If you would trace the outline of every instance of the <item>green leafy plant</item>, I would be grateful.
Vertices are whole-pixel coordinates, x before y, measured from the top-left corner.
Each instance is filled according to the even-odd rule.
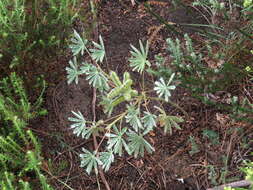
[[[87,139],[98,135],[103,137],[99,143],[99,145],[95,150],[91,151],[83,149],[84,154],[80,154],[82,168],[83,166],[89,175],[93,169],[97,175],[100,166],[107,172],[115,159],[116,155],[122,156],[126,154],[133,155],[135,158],[139,156],[144,156],[145,152],[152,153],[155,149],[152,144],[148,141],[149,133],[159,126],[164,127],[164,132],[172,134],[172,128],[181,129],[178,124],[184,121],[181,117],[169,115],[163,108],[164,104],[176,105],[169,100],[171,93],[176,87],[173,83],[173,79],[176,75],[172,74],[169,80],[161,79],[157,81],[153,81],[153,85],[145,84],[144,73],[151,64],[148,59],[148,43],[145,48],[140,40],[140,51],[131,44],[131,57],[129,61],[133,71],[138,71],[143,77],[143,84],[150,85],[147,89],[154,89],[150,90],[143,89],[139,92],[138,88],[134,89],[135,85],[133,80],[129,72],[124,72],[122,77],[113,71],[106,72],[98,65],[104,61],[106,55],[105,48],[101,35],[99,38],[99,44],[94,42],[90,43],[85,39],[78,38],[79,35],[74,32],[80,42],[69,45],[72,51],[75,56],[73,60],[69,62],[70,66],[66,68],[67,73],[68,83],[76,82],[78,85],[78,78],[82,75],[86,75],[86,79],[92,87],[98,89],[100,101],[99,103],[103,108],[107,118],[96,121],[87,121],[80,111],[72,111],[73,117],[69,117],[69,121],[72,122],[71,127],[75,135]],[[82,57],[85,53],[81,51],[86,51],[86,55],[91,57],[86,62],[78,63],[78,55]],[[153,101],[160,105],[153,107],[149,102]],[[118,112],[118,107],[123,107],[123,111]],[[156,93],[159,96],[151,96]],[[90,48],[93,44],[95,48]],[[90,59],[93,63],[88,63]],[[104,145],[102,149],[101,143]]]
[[[159,96],[160,97],[164,96],[165,101],[168,101],[168,99],[171,95],[170,90],[174,90],[176,87],[174,85],[170,85],[170,84],[172,81],[174,77],[174,73],[173,73],[170,78],[167,84],[165,82],[163,78],[160,79],[160,81],[156,81],[155,83],[155,87],[154,89],[157,93]]]
[[[69,47],[71,50],[74,56],[79,54],[79,52],[82,56],[84,53],[84,51],[88,51],[86,47],[86,45],[88,41],[85,39],[83,40],[77,32],[78,31],[74,30],[74,34],[72,38],[71,39],[72,44]]]
[[[17,1],[2,0],[0,3],[0,53],[2,57],[0,60],[1,65],[11,68],[24,64],[28,59],[32,59],[36,56],[43,54],[43,57],[49,53],[56,52],[59,48],[59,46],[64,44],[69,33],[68,27],[72,25],[75,20],[80,14],[81,10],[77,5],[82,1],[78,0],[42,0],[38,1],[16,0]]]
[[[86,167],[86,171],[89,175],[94,168],[95,173],[98,174],[98,165],[102,165],[103,164],[101,160],[97,158],[96,153],[97,152],[94,152],[92,153],[87,150],[83,148],[82,151],[83,149],[84,154],[80,154],[81,162],[80,168],[81,167]]]
[[[43,160],[41,156],[41,146],[34,134],[28,129],[26,129],[29,120],[39,115],[43,115],[47,112],[40,108],[42,101],[42,97],[45,87],[45,82],[41,95],[33,106],[29,101],[21,78],[14,73],[13,72],[10,76],[1,80],[0,97],[0,117],[2,125],[0,132],[0,188],[8,190],[23,189],[32,189],[36,185],[22,180],[28,175],[28,171],[35,174],[43,190],[52,190],[41,170],[41,164]]]
[[[212,143],[210,144],[215,145],[219,144],[219,134],[216,132],[212,130],[206,129],[205,130],[204,129],[202,133],[203,137],[209,138],[207,139]]]
[[[198,144],[196,142],[194,137],[192,136],[189,137],[189,141],[191,144],[191,150],[189,152],[191,156],[199,152],[200,152]]]
[[[225,187],[224,190],[252,190],[253,188],[253,184],[252,186],[253,182],[253,162],[247,162],[245,168],[244,166],[241,170],[244,172],[245,176],[246,174],[245,179],[251,182],[252,183],[249,188],[245,189],[247,188],[237,188]]]
[[[244,0],[243,5],[245,8],[249,7],[253,5],[253,1],[251,0]]]
[[[170,67],[167,62],[167,64],[161,61],[161,64],[156,64],[149,69],[148,72],[156,76],[165,80],[169,80],[171,76],[169,73],[177,72],[178,74],[177,78],[180,80],[180,85],[185,88],[189,89],[193,97],[200,99],[204,104],[215,106],[220,109],[228,111],[234,119],[240,120],[244,120],[248,122],[252,122],[251,117],[245,117],[253,114],[250,104],[244,101],[240,101],[234,102],[232,97],[226,103],[222,102],[218,102],[214,98],[216,93],[223,92],[229,92],[231,87],[239,85],[247,76],[251,76],[251,66],[244,67],[224,61],[222,57],[216,58],[209,46],[207,46],[206,50],[200,51],[195,49],[192,39],[186,34],[184,37],[184,43],[178,39],[174,40],[170,38],[166,40],[171,59]],[[159,80],[160,96],[162,96],[162,91],[166,91],[166,84]],[[161,60],[165,60],[165,58],[158,58]],[[217,63],[221,62],[221,64],[215,65]],[[250,52],[247,49],[247,54]],[[211,62],[214,65],[210,65]],[[167,91],[169,91],[168,87]]]
[[[138,72],[142,73],[144,70],[146,65],[149,66],[150,66],[150,63],[147,58],[148,58],[148,53],[149,47],[147,42],[145,49],[141,41],[139,41],[140,49],[139,51],[135,46],[131,45],[132,51],[130,51],[130,52],[132,56],[129,60],[130,62],[130,66],[133,67],[133,71],[137,70]]]
[[[103,41],[101,35],[99,37],[100,44],[99,44],[95,42],[93,42],[93,44],[95,47],[95,49],[90,49],[92,59],[96,61],[96,62],[100,62],[102,63],[105,56],[105,49]]]

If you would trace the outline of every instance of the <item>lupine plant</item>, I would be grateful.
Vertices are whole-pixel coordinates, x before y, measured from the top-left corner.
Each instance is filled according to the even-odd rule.
[[[149,142],[151,132],[158,127],[163,127],[165,133],[172,134],[173,128],[181,129],[178,123],[185,121],[181,117],[169,115],[163,107],[165,104],[176,105],[170,100],[171,92],[177,87],[172,83],[175,76],[174,72],[167,81],[163,78],[159,78],[155,81],[149,80],[153,83],[145,83],[145,71],[152,65],[148,59],[149,45],[139,41],[139,49],[131,44],[131,56],[128,60],[133,72],[138,72],[142,77],[143,81],[141,90],[135,87],[134,81],[129,72],[124,72],[122,76],[113,71],[105,72],[100,66],[105,61],[106,53],[103,39],[99,35],[99,43],[95,42],[90,42],[86,39],[81,37],[75,30],[69,46],[73,54],[73,59],[69,61],[69,66],[66,67],[68,84],[75,82],[77,85],[80,77],[84,75],[89,84],[99,92],[99,105],[101,105],[106,115],[106,119],[95,121],[88,121],[80,111],[72,111],[72,116],[67,119],[71,122],[70,127],[75,135],[81,138],[88,139],[93,135],[102,137],[97,150],[89,150],[82,148],[83,153],[80,154],[81,164],[80,166],[85,168],[86,172],[89,174],[94,170],[97,175],[99,165],[107,172],[111,165],[115,160],[116,155],[121,156],[132,155],[136,158],[139,156],[143,157],[146,152],[151,153],[155,151],[153,144]],[[118,111],[117,106],[124,107],[122,112]],[[81,55],[83,62],[79,61]],[[106,146],[99,146],[102,144]]]

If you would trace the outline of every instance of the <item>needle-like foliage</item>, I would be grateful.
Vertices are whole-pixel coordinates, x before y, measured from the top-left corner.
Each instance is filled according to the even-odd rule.
[[[175,43],[171,38],[168,38],[166,41],[168,45],[168,50],[172,53],[171,55],[174,60],[175,64],[179,65],[180,64],[182,63],[183,59],[183,53],[182,53],[179,39],[176,39]]]
[[[0,143],[0,189],[7,190],[17,190],[15,189],[29,190],[34,187],[33,183],[21,181],[27,177],[27,171],[35,173],[38,180],[36,184],[41,186],[41,190],[53,190],[48,184],[46,179],[41,172],[41,166],[42,161],[40,144],[32,132],[26,128],[28,121],[38,115],[46,112],[43,110],[38,110],[42,101],[40,96],[35,104],[31,104],[28,97],[21,78],[14,73],[11,73],[10,76],[0,81],[0,118],[1,122]]]

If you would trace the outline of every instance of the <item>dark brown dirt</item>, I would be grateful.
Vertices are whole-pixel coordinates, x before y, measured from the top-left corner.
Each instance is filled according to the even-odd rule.
[[[182,131],[174,131],[173,135],[164,135],[161,129],[157,130],[154,137],[150,137],[156,150],[154,154],[137,159],[124,157],[117,157],[115,162],[109,172],[105,173],[108,182],[113,190],[152,190],[156,189],[167,190],[199,190],[204,189],[211,184],[207,175],[211,172],[206,168],[211,165],[216,166],[217,180],[221,174],[218,169],[223,168],[222,155],[230,156],[229,169],[234,166],[233,162],[239,159],[232,156],[232,150],[239,146],[236,142],[240,137],[240,133],[232,130],[231,134],[222,132],[244,124],[240,123],[232,123],[226,120],[226,114],[214,108],[205,106],[198,101],[190,97],[187,91],[179,88],[175,93],[174,101],[183,107],[190,117],[182,126]],[[75,190],[91,190],[98,189],[96,175],[88,176],[83,169],[79,167],[80,163],[78,155],[83,147],[91,149],[93,145],[91,141],[83,140],[73,135],[67,120],[72,111],[81,111],[86,118],[91,118],[91,112],[92,90],[84,79],[81,79],[79,85],[67,85],[64,67],[67,66],[68,59],[62,58],[52,63],[52,68],[40,72],[47,72],[46,77],[50,82],[45,98],[45,106],[49,112],[47,116],[32,122],[31,127],[40,138],[43,148],[43,155],[47,161],[51,158],[52,166],[46,161],[43,166],[48,175],[49,181],[59,190],[70,189],[60,182],[66,183]],[[99,14],[99,32],[103,36],[107,52],[107,63],[103,67],[108,70],[115,70],[119,75],[130,68],[128,61],[130,44],[137,45],[139,39],[145,41],[152,38],[150,57],[151,61],[156,53],[165,51],[165,39],[169,37],[177,37],[164,27],[158,28],[162,25],[158,20],[145,11],[143,4],[132,8],[129,1],[108,0],[101,3]],[[191,14],[185,6],[175,10],[171,8],[171,3],[166,2],[161,4],[155,3],[151,4],[153,9],[160,15],[172,22],[179,23],[205,23],[203,19],[196,19],[199,15],[195,12]],[[209,141],[202,136],[203,129],[212,129],[221,133],[219,145],[210,145]],[[194,136],[200,152],[190,156],[191,145],[189,141],[189,136]],[[192,28],[180,26],[179,31],[197,35]],[[171,114],[180,113],[175,108],[170,108]],[[99,178],[101,189],[106,189]]]

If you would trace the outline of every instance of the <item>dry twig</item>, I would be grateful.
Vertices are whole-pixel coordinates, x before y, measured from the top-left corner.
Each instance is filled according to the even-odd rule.
[[[250,181],[246,180],[243,180],[239,181],[230,183],[215,187],[206,189],[209,190],[224,190],[225,187],[230,187],[234,188],[241,187],[246,187],[252,185],[252,183]]]

